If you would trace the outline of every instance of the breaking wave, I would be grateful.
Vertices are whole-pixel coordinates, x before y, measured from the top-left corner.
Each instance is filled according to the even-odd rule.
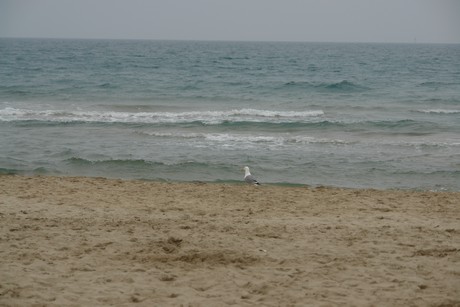
[[[58,122],[71,123],[69,122],[130,123],[157,124],[168,123],[182,123],[201,122],[205,124],[217,124],[225,122],[298,122],[307,121],[312,118],[324,116],[324,112],[320,110],[294,111],[281,111],[246,109],[239,109],[224,111],[203,111],[181,112],[121,112],[99,111],[74,111],[52,110],[30,110],[10,108],[0,109],[0,121],[35,121]]]
[[[431,114],[449,115],[454,114],[459,114],[460,112],[460,110],[446,109],[424,109],[420,110],[417,110],[417,112]]]

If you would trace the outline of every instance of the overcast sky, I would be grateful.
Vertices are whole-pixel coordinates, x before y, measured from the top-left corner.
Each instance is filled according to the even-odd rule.
[[[0,37],[97,38],[217,40],[294,41],[361,42],[411,42],[460,43],[460,0],[0,0]]]

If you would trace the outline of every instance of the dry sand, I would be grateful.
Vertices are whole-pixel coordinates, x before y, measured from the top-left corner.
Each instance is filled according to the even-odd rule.
[[[232,185],[193,183],[168,183],[114,180],[97,178],[0,176],[0,306],[181,306],[344,306],[460,306],[460,193],[443,192],[386,191],[325,188]]]

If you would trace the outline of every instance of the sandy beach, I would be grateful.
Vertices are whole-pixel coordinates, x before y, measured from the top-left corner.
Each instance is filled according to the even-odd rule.
[[[460,192],[434,192],[361,190],[303,186],[289,187],[265,185],[255,187],[241,184],[173,183],[78,177],[0,176],[0,306],[326,306],[460,306]]]

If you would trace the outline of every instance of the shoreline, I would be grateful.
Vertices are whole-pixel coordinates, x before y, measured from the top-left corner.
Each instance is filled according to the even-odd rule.
[[[327,187],[263,185],[256,187],[236,183],[170,182],[113,179],[89,177],[0,175],[0,182],[0,277],[0,306],[44,304],[52,306],[67,305],[148,305],[176,306],[181,304],[202,305],[348,305],[435,306],[460,304],[460,227],[460,192],[359,189]]]
[[[0,172],[0,177],[16,176],[19,177],[34,177],[57,178],[77,178],[100,179],[110,180],[131,181],[154,183],[183,184],[204,184],[217,185],[240,186],[246,186],[247,184],[242,180],[231,179],[227,180],[202,181],[200,180],[186,180],[182,181],[178,180],[155,178],[157,179],[124,177],[94,175],[62,174],[57,173],[45,174],[30,172]],[[360,187],[332,185],[282,182],[262,182],[261,187],[285,187],[315,189],[319,188],[322,189],[357,190],[393,191],[410,192],[456,193],[460,193],[460,190],[450,189],[440,187],[439,189],[433,188],[413,187],[415,188],[405,187],[400,188],[392,187],[387,188],[383,187]]]

